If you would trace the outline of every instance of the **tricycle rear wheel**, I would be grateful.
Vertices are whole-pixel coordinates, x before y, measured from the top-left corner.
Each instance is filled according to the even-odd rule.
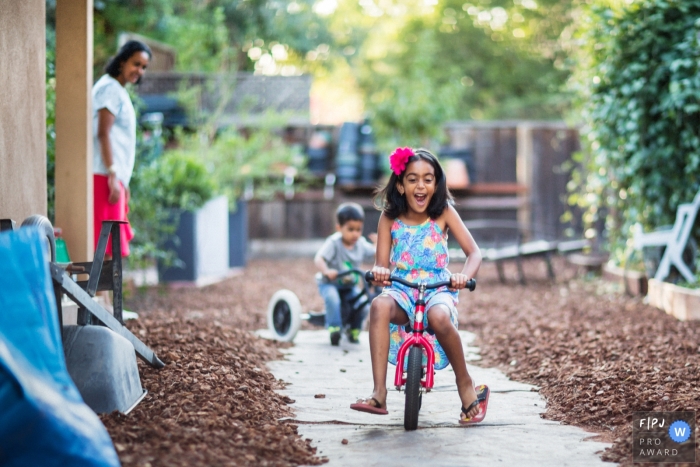
[[[405,394],[406,398],[405,405],[404,426],[406,430],[411,431],[417,429],[419,411],[421,404],[421,398],[420,383],[422,375],[422,359],[423,355],[422,350],[419,346],[414,346],[410,349],[408,358],[407,379],[405,389]]]

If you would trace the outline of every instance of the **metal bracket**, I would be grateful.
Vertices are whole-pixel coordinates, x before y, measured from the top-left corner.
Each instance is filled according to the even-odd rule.
[[[130,341],[139,357],[154,368],[163,368],[164,364],[153,351],[129,331],[123,324],[122,311],[123,302],[122,295],[122,265],[120,227],[123,221],[103,221],[93,262],[73,263],[68,267],[68,272],[61,267],[54,263],[50,263],[50,270],[54,285],[60,320],[61,316],[60,301],[62,293],[66,293],[79,307],[78,316],[78,325],[85,325],[93,324],[93,318],[113,331]],[[97,291],[113,290],[113,314],[110,313],[93,299]],[[86,273],[90,276],[87,281],[74,281],[67,272],[76,273]],[[112,260],[104,261],[105,254],[110,235],[112,239]]]
[[[57,285],[75,302],[101,321],[108,328],[130,341],[134,347],[137,355],[146,363],[155,368],[161,368],[166,365],[158,358],[154,352],[135,336],[113,316],[101,306],[84,290],[58,265],[51,263],[50,270],[53,281]]]
[[[16,230],[16,223],[14,220],[10,219],[0,219],[0,231],[11,231]]]

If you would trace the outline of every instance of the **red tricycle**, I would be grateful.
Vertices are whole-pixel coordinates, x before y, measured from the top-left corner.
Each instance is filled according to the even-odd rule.
[[[430,284],[422,283],[412,283],[397,277],[392,277],[388,280],[398,282],[404,285],[418,290],[419,294],[415,307],[415,316],[413,325],[412,334],[401,346],[398,352],[394,384],[399,392],[404,385],[406,399],[405,403],[404,426],[406,430],[413,430],[417,428],[419,411],[421,406],[423,389],[428,393],[434,385],[434,363],[435,359],[433,347],[423,334],[426,330],[423,322],[426,304],[425,299],[426,290],[452,285],[450,281],[443,281]],[[476,287],[476,279],[469,279],[466,288],[473,292]],[[369,270],[365,275],[366,283],[374,282],[374,274]],[[408,353],[408,366],[404,369],[404,360]],[[423,366],[423,353],[426,357],[426,364]]]

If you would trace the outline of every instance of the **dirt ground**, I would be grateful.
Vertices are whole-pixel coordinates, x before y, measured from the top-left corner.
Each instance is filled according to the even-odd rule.
[[[141,315],[128,325],[168,364],[160,371],[140,364],[143,386],[150,392],[128,417],[115,414],[102,416],[125,466],[245,465],[284,466],[324,463],[309,443],[298,435],[293,422],[278,420],[292,415],[293,402],[274,392],[280,385],[266,369],[265,362],[279,357],[279,343],[262,340],[247,332],[265,327],[267,301],[276,290],[287,287],[298,295],[305,311],[323,308],[313,280],[314,268],[311,259],[254,260],[237,276],[206,288],[155,288],[131,292],[125,306]],[[555,264],[556,282],[547,281],[544,263],[535,259],[525,262],[527,286],[517,284],[514,264],[505,268],[509,283],[499,283],[494,264],[483,264],[476,293],[461,293],[459,328],[476,332],[483,359],[478,365],[499,367],[513,379],[537,385],[547,402],[545,418],[583,427],[614,445],[603,453],[603,459],[632,465],[631,422],[633,411],[697,410],[699,406],[700,323],[682,323],[636,298],[624,296],[613,283],[585,275],[559,258]]]

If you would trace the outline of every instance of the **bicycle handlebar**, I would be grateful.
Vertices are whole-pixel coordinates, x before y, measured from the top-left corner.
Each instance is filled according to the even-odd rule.
[[[409,287],[418,289],[421,284],[412,283],[398,277],[390,277],[389,281],[395,281]],[[438,288],[444,286],[451,286],[451,281],[442,281],[427,285],[426,284],[426,289],[433,289]],[[473,279],[468,280],[465,288],[470,291],[474,291],[476,287],[476,281],[477,280]],[[364,276],[365,280],[369,283],[370,282],[374,282],[374,275],[371,271],[367,271]]]

